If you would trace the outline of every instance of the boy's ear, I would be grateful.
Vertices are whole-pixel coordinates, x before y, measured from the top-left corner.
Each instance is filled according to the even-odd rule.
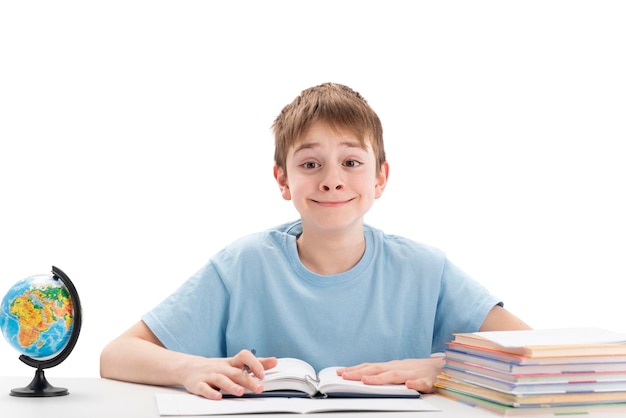
[[[382,165],[379,173],[376,179],[375,190],[375,198],[378,199],[382,194],[386,185],[389,175],[389,167],[388,162],[385,161]]]
[[[283,199],[287,200],[291,200],[291,196],[289,187],[285,170],[283,168],[279,167],[274,163],[273,173],[274,171],[274,176],[279,186]]]

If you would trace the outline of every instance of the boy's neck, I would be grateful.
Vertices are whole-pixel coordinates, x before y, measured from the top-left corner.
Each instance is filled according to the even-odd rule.
[[[353,228],[353,230],[347,233],[343,232],[332,235],[322,234],[317,234],[312,231],[306,231],[303,225],[303,232],[297,239],[297,247],[300,260],[306,268],[315,273],[322,275],[332,275],[342,273],[354,267],[361,259],[365,251],[366,244],[362,224],[360,228]]]

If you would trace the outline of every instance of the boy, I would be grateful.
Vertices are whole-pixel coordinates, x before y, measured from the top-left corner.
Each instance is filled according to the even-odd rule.
[[[440,251],[364,225],[363,216],[384,191],[390,169],[385,157],[380,120],[360,94],[347,87],[329,82],[306,90],[282,110],[272,125],[276,140],[274,175],[284,199],[292,201],[302,219],[240,239],[216,254],[207,265],[129,330],[106,346],[101,355],[101,376],[155,385],[182,385],[191,393],[219,400],[222,391],[241,396],[245,390],[261,393],[263,373],[276,365],[276,357],[298,357],[310,362],[317,370],[327,366],[350,366],[338,371],[345,379],[360,380],[367,384],[403,383],[421,392],[431,392],[443,360],[429,357],[433,352],[442,351],[454,332],[529,328],[501,306],[501,302],[448,261]],[[259,358],[247,349],[255,348]]]

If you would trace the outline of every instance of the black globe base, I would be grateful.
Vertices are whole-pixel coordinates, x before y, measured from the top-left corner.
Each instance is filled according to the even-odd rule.
[[[10,391],[10,396],[25,397],[48,397],[68,395],[69,391],[65,388],[52,386],[46,379],[43,369],[37,369],[34,378],[28,386],[21,388],[15,388]]]

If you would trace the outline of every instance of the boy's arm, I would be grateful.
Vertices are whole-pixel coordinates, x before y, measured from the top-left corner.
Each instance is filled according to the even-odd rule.
[[[532,329],[528,325],[511,313],[499,305],[495,305],[491,310],[486,317],[479,329],[479,331],[491,331],[514,330]]]
[[[257,393],[263,390],[259,380],[243,369],[247,365],[253,374],[261,379],[264,375],[264,370],[275,366],[276,358],[257,359],[249,350],[243,350],[232,358],[208,358],[190,355],[166,349],[142,320],[105,347],[100,358],[100,373],[102,377],[139,383],[169,386],[180,385],[185,387],[189,392],[212,399],[221,399],[221,390],[239,396],[247,390]]]
[[[532,329],[526,323],[499,305],[495,305],[491,310],[486,317],[478,331],[496,331]],[[437,373],[427,374],[416,379],[410,379],[405,382],[406,386],[422,392],[432,392],[434,389],[434,384],[437,375],[444,363],[442,361],[438,364],[439,370]],[[437,369],[434,367],[433,371]]]
[[[348,380],[360,380],[367,384],[376,384],[403,383],[408,387],[424,393],[430,393],[434,391],[434,384],[445,362],[442,357],[437,358],[396,360],[384,363],[367,363],[339,370],[338,373]],[[518,318],[497,304],[490,311],[480,327],[479,331],[516,330],[530,329],[530,327]]]

